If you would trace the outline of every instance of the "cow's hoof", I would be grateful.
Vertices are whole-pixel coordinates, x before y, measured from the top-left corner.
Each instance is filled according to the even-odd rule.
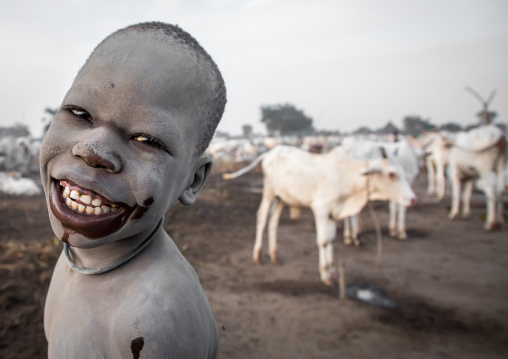
[[[272,264],[276,266],[281,266],[282,264],[279,260],[278,258],[272,258],[271,261]]]
[[[322,279],[322,283],[329,287],[333,286],[333,282],[334,283],[331,279]]]
[[[396,231],[394,230],[390,230],[389,232],[389,236],[393,238],[397,238],[397,236],[398,236]]]
[[[403,234],[405,235],[399,235],[398,238],[399,240],[403,241],[407,240],[407,235]]]
[[[485,230],[489,231],[493,231],[500,230],[501,228],[501,224],[497,222],[493,222],[495,223],[489,223],[485,225]]]
[[[351,245],[353,244],[353,240],[352,242],[351,238],[345,238],[344,240],[344,244],[347,245]]]
[[[261,265],[261,260],[258,258],[254,258],[253,261],[254,263],[259,265],[260,263]]]
[[[359,240],[355,240],[354,243],[355,246],[358,247],[362,244],[361,243]]]

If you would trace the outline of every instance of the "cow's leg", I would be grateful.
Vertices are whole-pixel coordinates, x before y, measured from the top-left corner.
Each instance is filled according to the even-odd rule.
[[[436,194],[436,192],[435,183],[436,182],[434,165],[432,158],[429,155],[426,159],[427,177],[428,183],[427,194],[431,196]]]
[[[450,173],[451,177],[452,197],[451,209],[449,215],[449,219],[453,219],[458,215],[459,211],[460,201],[461,183],[456,169],[452,168],[451,169]]]
[[[289,208],[290,214],[290,219],[292,220],[296,220],[300,217],[301,209],[302,208],[290,206]]]
[[[446,186],[445,173],[445,166],[443,163],[439,162],[436,166],[436,173],[437,193],[437,197],[440,202],[443,198],[444,198]]]
[[[262,239],[264,230],[266,223],[267,217],[270,210],[270,206],[274,198],[273,191],[267,190],[266,185],[263,190],[263,195],[261,203],[257,213],[257,218],[256,235],[255,244],[253,250],[253,259],[255,263],[260,263],[260,254],[262,246]]]
[[[396,205],[398,212],[398,239],[403,240],[407,239],[406,227],[405,224],[406,212],[407,208],[399,204]]]
[[[505,222],[504,213],[504,208],[503,193],[505,186],[505,161],[503,158],[498,161],[496,177],[496,208],[497,220],[500,224]]]
[[[390,200],[389,205],[389,234],[392,238],[397,236],[396,223],[396,218],[397,206],[396,202]]]
[[[353,242],[355,246],[359,246],[360,244],[358,237],[360,229],[359,228],[359,214],[357,214],[350,217],[351,225],[351,237]]]
[[[277,257],[277,230],[280,217],[282,210],[284,206],[283,202],[277,198],[274,198],[273,204],[269,222],[268,229],[269,249],[269,253],[272,263],[276,265],[281,265]]]
[[[465,183],[462,198],[462,207],[463,205],[462,216],[467,218],[470,214],[471,209],[470,204],[473,186],[473,181],[468,179]]]
[[[327,266],[330,268],[330,279],[337,279],[337,272],[335,267],[333,264],[333,246],[332,242],[335,240],[336,234],[337,225],[335,220],[328,218],[327,227],[327,235],[328,245],[326,246],[325,253]]]
[[[344,242],[346,245],[350,245],[352,244],[351,235],[351,218],[353,217],[347,217],[343,219],[344,227],[343,234],[344,238]]]
[[[497,217],[495,212],[497,204],[496,194],[496,190],[492,184],[492,181],[489,181],[485,186],[484,191],[486,198],[486,218],[485,229],[490,231],[496,229],[500,226],[496,221]],[[483,181],[486,183],[488,181]]]
[[[328,239],[329,235],[328,220],[329,222],[328,214],[323,211],[313,209],[315,219],[316,229],[316,242],[318,247],[319,255],[319,267],[320,277],[323,283],[327,285],[332,285],[331,276],[331,271],[332,263],[329,261],[333,261],[333,252],[332,243]]]

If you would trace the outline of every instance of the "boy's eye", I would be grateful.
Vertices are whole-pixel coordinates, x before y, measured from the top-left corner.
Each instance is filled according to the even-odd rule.
[[[75,116],[90,122],[92,122],[91,115],[85,110],[79,107],[75,106],[67,106],[62,109],[71,113]]]
[[[161,149],[169,153],[169,151],[167,148],[161,141],[154,137],[146,135],[135,135],[130,139],[140,142],[149,146]]]

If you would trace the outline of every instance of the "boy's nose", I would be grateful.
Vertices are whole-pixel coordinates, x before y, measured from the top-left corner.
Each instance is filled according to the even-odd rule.
[[[122,162],[120,157],[109,149],[104,148],[98,144],[92,141],[85,141],[87,142],[77,144],[73,147],[72,154],[76,157],[83,159],[87,164],[88,166],[96,168],[103,168],[107,171],[111,173],[119,173],[122,169]]]

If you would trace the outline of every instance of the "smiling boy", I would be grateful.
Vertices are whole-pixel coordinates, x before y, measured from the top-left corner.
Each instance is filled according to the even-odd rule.
[[[178,200],[185,205],[191,205],[202,188],[211,170],[211,159],[202,156],[223,113],[226,100],[224,81],[213,60],[191,36],[176,26],[152,22],[133,25],[115,32],[99,44],[78,74],[62,103],[42,144],[40,163],[42,181],[47,200],[51,225],[55,233],[64,243],[64,250],[56,265],[46,300],[44,327],[49,346],[48,358],[217,358],[219,351],[219,335],[210,307],[194,270],[181,254],[162,226],[165,212]]]

